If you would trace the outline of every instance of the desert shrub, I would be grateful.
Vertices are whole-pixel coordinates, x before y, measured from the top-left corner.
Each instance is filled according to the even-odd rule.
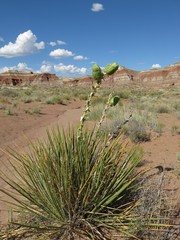
[[[40,106],[36,106],[32,109],[32,113],[37,114],[41,114],[41,110]]]
[[[33,93],[32,89],[26,89],[24,92],[25,95],[29,96]]]
[[[17,97],[18,95],[17,91],[14,89],[5,88],[0,91],[1,96],[13,98]]]
[[[175,101],[173,104],[173,106],[176,111],[180,111],[180,105],[179,101]]]
[[[152,115],[147,112],[143,111],[137,111],[136,109],[132,109],[128,107],[121,106],[121,102],[120,105],[119,105],[115,108],[110,109],[107,114],[107,122],[103,125],[101,129],[103,135],[109,131],[113,133],[118,129],[119,129],[124,132],[126,136],[129,136],[132,141],[136,143],[137,143],[150,140],[150,129],[153,129],[158,132],[161,133],[160,125]],[[100,111],[96,110],[97,114],[100,114]],[[92,114],[94,110],[93,108],[92,112]],[[159,130],[158,128],[159,125]]]
[[[80,93],[82,94],[79,94],[78,98],[81,100],[87,100],[87,94]]]
[[[156,128],[154,129],[157,133],[162,134],[163,130],[163,128],[166,126],[162,123],[157,123]]]
[[[180,152],[177,152],[176,155],[176,159],[179,163],[180,161]]]
[[[179,121],[180,119],[180,112],[177,112],[176,115],[176,117]]]
[[[170,179],[163,170],[161,173],[157,174],[152,173],[147,175],[142,181],[142,188],[140,188],[138,195],[141,200],[141,204],[137,206],[136,210],[142,217],[138,223],[137,230],[137,238],[145,240],[178,240],[180,236],[180,232],[179,225],[176,223],[179,218],[179,206],[173,205],[173,190],[167,194],[165,190],[167,184]],[[152,224],[154,227],[152,228]]]
[[[34,100],[32,98],[28,96],[29,97],[23,97],[22,100],[24,103],[30,103]]]
[[[103,104],[96,104],[98,105],[94,106],[90,113],[88,117],[88,120],[92,121],[96,121],[100,120],[100,118],[101,116],[105,105]]]
[[[169,113],[170,111],[170,109],[168,105],[164,105],[162,104],[157,106],[156,105],[155,111],[158,113]]]
[[[28,114],[32,115],[32,113],[33,115],[32,110],[28,109],[24,109],[24,111],[27,115]]]
[[[9,98],[5,97],[0,97],[0,103],[6,105],[7,104],[11,104],[11,100],[10,102]]]
[[[107,97],[101,96],[100,95],[95,97],[94,96],[94,100],[93,98],[91,105],[92,103],[92,106],[96,106],[100,104],[104,104],[105,105],[107,101]]]
[[[47,104],[63,104],[63,100],[62,97],[58,96],[55,96],[47,100],[46,101]]]
[[[171,131],[172,135],[179,134],[180,136],[180,127],[178,125],[174,124],[173,125],[171,128]]]
[[[143,123],[141,122],[140,122],[134,119],[133,118],[130,122],[129,120],[128,126],[126,126],[123,128],[124,132],[128,135],[133,142],[137,143],[147,141],[151,140],[150,139],[150,134],[147,130]]]
[[[4,111],[5,114],[11,116],[15,115],[16,114],[12,111],[13,110],[9,108],[5,108]]]
[[[52,99],[47,99],[46,102],[46,104],[52,104],[53,106],[54,103]]]

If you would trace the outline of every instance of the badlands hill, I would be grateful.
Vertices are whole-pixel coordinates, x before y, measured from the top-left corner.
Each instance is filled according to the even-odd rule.
[[[144,71],[137,71],[129,69],[125,67],[119,67],[119,69],[114,75],[109,77],[105,77],[103,84],[106,85],[112,85],[110,84],[116,85],[129,84],[152,85],[180,85],[180,62],[173,64],[164,68],[159,69],[155,69]],[[17,71],[8,71],[0,74],[0,85],[14,86],[19,85],[42,84],[40,83],[54,84],[52,85],[60,84],[69,86],[76,85],[83,85],[92,84],[93,78],[89,76],[78,78],[62,78],[64,77],[58,78],[55,74],[45,73],[21,72]]]
[[[179,85],[180,87],[180,63],[176,63],[171,65],[164,68],[159,69],[155,69],[144,71],[137,71],[129,69],[125,67],[119,67],[119,69],[113,76],[105,77],[103,84],[106,85],[112,85],[110,84],[117,85],[131,84],[150,85]],[[63,85],[68,85],[91,84],[93,80],[92,76],[87,77],[72,79],[68,81],[63,81]]]

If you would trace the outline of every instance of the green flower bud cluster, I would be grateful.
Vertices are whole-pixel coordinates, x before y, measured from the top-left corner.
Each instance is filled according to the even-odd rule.
[[[111,75],[117,71],[119,67],[119,64],[115,62],[112,63],[107,65],[105,69],[105,73],[108,75]]]
[[[94,64],[92,68],[92,74],[93,78],[98,82],[96,83],[101,83],[101,79],[102,80],[104,75],[103,74],[101,69],[98,64]]]
[[[119,64],[115,62],[112,63],[107,65],[104,71],[104,73],[102,71],[98,64],[94,64],[92,68],[92,74],[93,78],[97,81],[98,84],[100,84],[104,76],[104,74],[111,75],[117,71],[119,67]]]
[[[110,104],[111,107],[114,106],[119,102],[120,98],[119,96],[114,96],[112,99],[111,97]]]

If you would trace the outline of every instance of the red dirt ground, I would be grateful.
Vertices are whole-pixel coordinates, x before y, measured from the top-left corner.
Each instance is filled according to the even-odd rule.
[[[20,114],[9,116],[0,111],[0,149],[6,149],[9,147],[15,149],[17,145],[26,148],[28,145],[28,139],[32,140],[45,137],[47,128],[51,128],[57,124],[66,128],[72,124],[77,124],[80,118],[84,104],[84,101],[73,101],[65,105],[42,105],[41,110],[41,114],[32,114],[32,115],[22,112]],[[180,203],[180,161],[178,162],[176,158],[176,153],[180,151],[180,135],[176,134],[172,134],[172,124],[180,126],[180,122],[174,115],[168,114],[160,114],[159,117],[160,122],[164,123],[165,127],[161,135],[153,134],[151,141],[147,142],[141,144],[144,150],[144,159],[142,167],[150,167],[154,173],[159,171],[154,167],[161,165],[166,168],[172,168],[172,170],[167,172],[170,180],[167,186],[167,190],[174,190],[174,200]],[[8,219],[8,211],[9,207],[4,203],[0,201],[0,223],[6,223]],[[7,163],[7,156],[0,150],[0,166],[1,170],[4,170],[4,163]],[[5,183],[0,180],[0,187],[7,187]],[[33,103],[28,103],[29,108],[33,107]],[[3,197],[1,192],[0,194],[0,199]]]

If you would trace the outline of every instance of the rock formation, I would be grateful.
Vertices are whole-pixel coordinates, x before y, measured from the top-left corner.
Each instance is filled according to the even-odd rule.
[[[103,85],[122,85],[137,84],[146,86],[147,85],[180,85],[180,63],[177,63],[161,69],[142,71],[137,71],[125,68],[126,67],[120,67],[118,71],[114,75],[106,76],[103,82]],[[93,77],[89,76],[78,78],[58,78],[55,74],[45,73],[21,72],[17,71],[8,71],[0,74],[0,85],[11,85],[9,86],[24,85],[46,83],[56,85],[62,84],[66,86],[89,85],[91,85],[93,81]]]
[[[58,81],[59,79],[55,74],[45,73],[40,73],[26,72],[22,72],[11,70],[10,70],[1,74],[0,75],[0,85],[7,85],[11,86],[22,85],[26,85],[44,83],[53,83]]]
[[[164,68],[156,70],[152,70],[139,72],[138,77],[139,78],[141,82],[148,84],[173,84],[180,85],[180,63],[176,63]]]

